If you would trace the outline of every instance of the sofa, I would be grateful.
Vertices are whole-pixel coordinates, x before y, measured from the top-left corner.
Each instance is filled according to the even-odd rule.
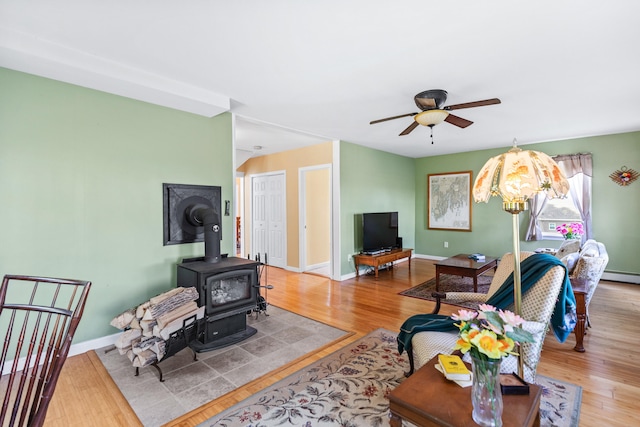
[[[556,255],[566,266],[571,279],[582,279],[586,281],[586,285],[587,291],[585,296],[585,300],[587,313],[587,326],[590,326],[588,314],[588,307],[591,299],[595,291],[608,262],[609,258],[604,244],[592,239],[590,239],[581,244],[580,240],[565,240],[557,251]]]

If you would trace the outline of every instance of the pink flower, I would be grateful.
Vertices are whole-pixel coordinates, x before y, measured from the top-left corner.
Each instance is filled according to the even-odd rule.
[[[556,227],[556,231],[561,233],[565,239],[573,239],[585,233],[584,232],[582,223],[575,222],[577,223],[566,224],[566,223]]]
[[[478,306],[478,310],[484,312],[493,312],[497,311],[495,307],[487,304],[481,304]]]
[[[501,310],[500,309],[499,314],[500,318],[504,321],[505,325],[505,330],[507,325],[512,327],[515,326],[519,326],[523,324],[525,320],[520,316],[513,313],[513,312],[506,310],[507,311]]]
[[[478,316],[478,313],[474,311],[467,310],[461,309],[457,314],[453,314],[452,313],[451,318],[456,321],[462,321],[467,322],[474,319]]]

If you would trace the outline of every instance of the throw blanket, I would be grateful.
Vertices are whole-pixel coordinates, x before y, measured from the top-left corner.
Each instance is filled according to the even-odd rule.
[[[559,265],[565,269],[565,276],[551,319],[551,326],[558,341],[563,343],[574,328],[577,320],[576,315],[576,302],[565,266],[557,257],[547,254],[533,254],[521,262],[521,290],[523,294],[545,275],[548,270]],[[411,341],[414,334],[425,331],[458,331],[454,320],[448,316],[436,314],[420,314],[408,318],[401,327],[397,338],[399,354],[403,354],[403,350],[412,351]],[[499,309],[505,309],[514,303],[514,276],[512,272],[498,290],[485,302]]]

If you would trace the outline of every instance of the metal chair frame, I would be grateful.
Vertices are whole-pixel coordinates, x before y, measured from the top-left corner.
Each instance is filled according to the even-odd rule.
[[[43,425],[50,402],[63,366],[68,354],[74,334],[81,319],[91,283],[87,281],[42,277],[14,275],[5,275],[0,290],[0,325],[6,330],[0,360],[0,368],[3,374],[0,384],[0,396],[2,396],[2,407],[0,413],[0,426],[39,426]]]

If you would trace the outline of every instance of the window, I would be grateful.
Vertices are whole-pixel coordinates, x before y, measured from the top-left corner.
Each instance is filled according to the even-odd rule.
[[[556,231],[556,227],[562,224],[577,222],[582,223],[582,219],[570,193],[563,199],[557,199],[547,200],[543,208],[538,217],[543,239],[548,240],[562,240],[563,236],[560,232]]]
[[[556,226],[569,222],[581,222],[585,231],[584,239],[592,238],[593,232],[591,224],[591,190],[592,168],[592,155],[587,153],[556,156],[552,157],[563,171],[569,181],[570,191],[565,199],[547,199],[544,194],[539,194],[530,200],[530,221],[525,240],[562,239],[561,234],[555,231]]]

